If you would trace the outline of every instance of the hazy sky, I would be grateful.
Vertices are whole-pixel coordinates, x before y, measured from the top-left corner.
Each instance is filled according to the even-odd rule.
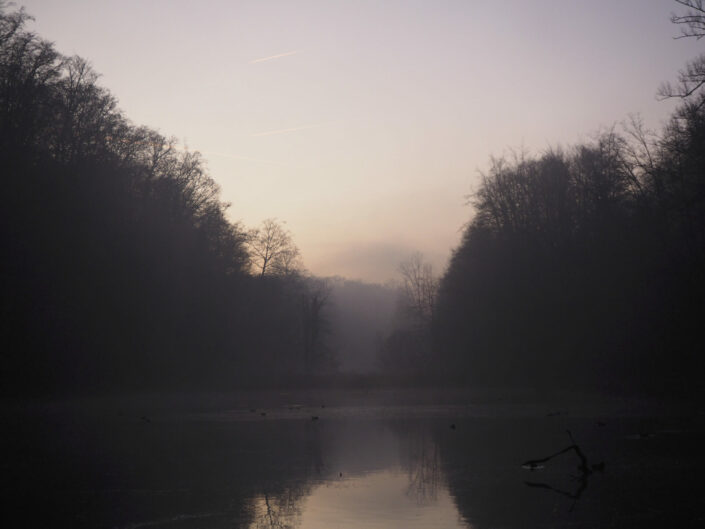
[[[705,47],[701,42],[671,39],[679,33],[668,17],[678,6],[670,0],[638,0],[294,1],[181,1],[19,0],[36,19],[33,27],[66,54],[77,54],[89,59],[128,116],[202,152],[230,207],[231,218],[252,227],[270,216],[286,221],[312,273],[383,281],[394,276],[399,261],[419,249],[441,270],[472,211],[464,203],[491,155],[501,155],[509,146],[538,152],[549,146],[568,145],[639,112],[650,127],[659,129],[675,103],[655,101],[655,93],[662,80],[673,80],[681,66]]]

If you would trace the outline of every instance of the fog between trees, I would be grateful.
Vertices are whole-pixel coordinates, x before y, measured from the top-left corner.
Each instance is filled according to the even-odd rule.
[[[493,160],[478,189],[469,198],[473,212],[446,271],[437,277],[418,254],[400,266],[399,289],[310,276],[304,269],[293,235],[275,218],[251,228],[229,221],[215,181],[209,176],[198,153],[180,150],[174,140],[129,121],[84,59],[65,56],[27,29],[28,15],[0,3],[0,158],[6,198],[2,213],[2,383],[7,395],[169,388],[235,388],[253,384],[268,385],[313,375],[332,376],[342,367],[350,371],[381,370],[421,382],[493,385],[611,387],[615,388],[701,390],[705,280],[705,97],[700,57],[688,63],[676,87],[664,85],[660,94],[684,99],[663,132],[646,131],[637,117],[580,145]],[[703,28],[685,20],[686,27],[699,39]]]

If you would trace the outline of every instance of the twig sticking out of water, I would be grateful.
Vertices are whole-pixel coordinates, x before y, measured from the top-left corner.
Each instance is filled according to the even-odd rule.
[[[549,461],[567,452],[574,451],[580,460],[580,464],[578,467],[583,476],[587,476],[597,469],[604,468],[603,462],[590,467],[586,457],[578,445],[573,438],[570,430],[566,430],[571,440],[572,444],[565,448],[547,457],[543,458],[530,460],[523,463],[522,467],[533,469],[539,468],[540,465]]]
[[[578,487],[574,493],[570,493],[552,486],[544,483],[530,482],[526,481],[525,484],[530,487],[547,489],[568,497],[574,500],[569,511],[573,511],[577,502],[587,486],[589,476],[595,471],[604,471],[604,461],[590,466],[586,457],[574,439],[570,430],[566,430],[572,444],[565,448],[547,457],[538,459],[530,460],[523,463],[522,467],[532,470],[539,468],[542,463],[545,463],[567,452],[574,451],[581,462],[578,468],[582,474],[576,478],[579,483]]]

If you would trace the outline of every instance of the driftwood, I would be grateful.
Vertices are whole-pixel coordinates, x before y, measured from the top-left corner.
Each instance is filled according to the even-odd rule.
[[[571,440],[572,444],[565,448],[547,457],[543,458],[530,460],[523,463],[522,466],[531,469],[536,469],[543,463],[545,463],[567,452],[574,451],[580,460],[580,464],[578,468],[583,475],[589,475],[595,470],[602,470],[604,467],[604,463],[595,464],[591,466],[589,465],[586,457],[578,445],[573,438],[570,430],[566,430]]]
[[[573,438],[570,431],[566,430],[571,440],[572,444],[565,448],[547,457],[538,459],[529,460],[522,464],[522,467],[532,470],[538,469],[540,465],[549,461],[565,453],[572,451],[576,454],[580,461],[578,468],[580,475],[574,477],[578,482],[578,486],[574,493],[565,491],[544,483],[532,482],[526,481],[525,484],[530,487],[546,489],[568,497],[574,500],[570,508],[570,512],[574,509],[575,505],[587,487],[588,482],[588,478],[595,470],[600,472],[604,470],[604,461],[597,464],[589,465],[587,458]]]

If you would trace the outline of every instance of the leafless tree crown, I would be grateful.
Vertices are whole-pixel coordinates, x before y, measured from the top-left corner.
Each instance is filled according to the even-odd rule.
[[[705,97],[699,91],[705,84],[705,54],[701,54],[696,58],[688,62],[685,67],[679,72],[677,82],[673,84],[666,82],[659,89],[657,95],[658,99],[676,98],[687,99],[694,95],[698,95],[701,99],[695,104],[699,107],[705,104]],[[679,4],[688,8],[683,14],[671,14],[671,21],[681,27],[681,34],[675,39],[690,37],[700,40],[705,34],[705,6],[703,0],[674,0]]]
[[[253,267],[261,277],[268,275],[288,275],[301,269],[300,251],[294,243],[290,232],[279,222],[275,219],[270,218],[263,221],[261,226],[252,230],[248,233],[247,240]]]
[[[422,321],[427,321],[432,317],[434,308],[438,284],[438,279],[433,275],[432,264],[424,262],[422,253],[416,252],[410,258],[400,264],[399,269],[402,277],[403,287],[403,292],[412,313]]]

